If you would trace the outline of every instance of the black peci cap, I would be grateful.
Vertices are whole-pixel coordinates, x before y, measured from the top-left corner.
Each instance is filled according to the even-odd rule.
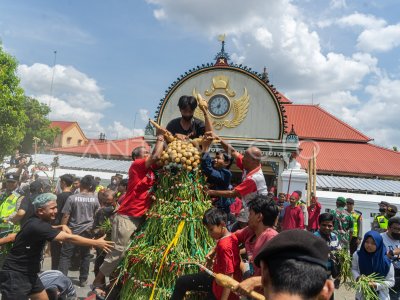
[[[11,181],[16,182],[14,181],[19,181],[19,175],[15,173],[7,173],[5,176],[6,181]]]
[[[324,240],[307,231],[296,229],[284,231],[276,236],[268,242],[266,244],[255,258],[254,262],[256,266],[260,267],[260,261],[264,260],[285,259],[293,259],[319,265],[326,269],[327,267],[329,250]]]

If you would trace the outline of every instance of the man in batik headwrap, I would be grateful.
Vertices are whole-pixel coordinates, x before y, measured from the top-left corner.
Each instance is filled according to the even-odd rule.
[[[304,215],[302,210],[300,206],[297,205],[298,200],[299,202],[300,196],[297,192],[293,192],[290,197],[289,199],[290,205],[285,208],[285,211],[281,226],[282,227],[282,231],[292,229],[303,229],[305,228],[304,221]]]

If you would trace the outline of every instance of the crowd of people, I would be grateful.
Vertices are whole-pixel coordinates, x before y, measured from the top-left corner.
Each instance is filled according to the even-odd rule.
[[[261,167],[262,152],[256,147],[250,147],[242,154],[214,133],[205,108],[201,106],[205,119],[205,123],[192,117],[198,103],[193,96],[181,96],[178,105],[182,116],[171,121],[167,128],[170,133],[181,139],[204,137],[201,144],[202,157],[200,167],[207,180],[204,191],[211,198],[212,207],[205,212],[202,221],[210,236],[215,240],[215,244],[206,257],[206,266],[216,273],[227,275],[239,283],[233,287],[220,287],[212,276],[205,272],[177,277],[171,300],[183,299],[188,291],[203,292],[205,299],[233,300],[255,291],[269,299],[333,299],[334,288],[338,286],[341,273],[335,254],[344,248],[352,257],[352,273],[355,279],[377,273],[384,282],[369,282],[379,299],[400,299],[400,218],[396,217],[397,207],[382,201],[370,231],[362,234],[362,212],[355,210],[355,200],[338,196],[335,209],[324,213],[317,197],[312,194],[308,203],[301,191],[275,194],[275,187],[268,188]],[[52,190],[44,181],[33,174],[30,179],[25,178],[23,191],[21,181],[26,161],[22,159],[15,161],[16,168],[6,174],[0,197],[0,245],[13,244],[6,255],[2,256],[2,269],[0,273],[0,289],[3,299],[73,299],[77,296],[67,273],[71,267],[79,266],[79,286],[87,286],[90,269],[91,248],[96,247],[95,278],[91,285],[93,294],[99,299],[107,297],[107,276],[111,285],[117,277],[115,272],[126,251],[132,236],[146,221],[146,213],[153,203],[151,189],[156,188],[156,165],[165,146],[165,129],[158,129],[152,153],[145,146],[133,149],[131,166],[126,180],[119,174],[114,175],[107,187],[101,185],[100,179],[89,174],[79,179],[70,174],[60,176],[57,187]],[[41,273],[41,262],[46,244],[51,256],[51,269]],[[234,185],[230,168],[233,163],[242,171],[242,180]],[[218,139],[223,149],[212,156],[209,150],[212,141]],[[363,299],[363,293],[356,293],[356,299]],[[107,221],[111,229],[107,237]]]

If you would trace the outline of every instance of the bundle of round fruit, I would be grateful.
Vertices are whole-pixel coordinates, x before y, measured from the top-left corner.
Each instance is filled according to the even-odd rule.
[[[196,170],[200,163],[200,153],[198,149],[194,145],[194,144],[189,141],[184,141],[175,139],[175,140],[168,144],[167,148],[162,152],[161,159],[161,164],[168,168],[172,167],[183,168],[189,171]]]

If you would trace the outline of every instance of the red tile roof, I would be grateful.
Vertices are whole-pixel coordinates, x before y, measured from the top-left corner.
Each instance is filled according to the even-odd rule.
[[[278,96],[281,98],[279,99],[282,104],[291,104],[292,102],[292,101],[288,99],[288,98],[278,91],[277,90]]]
[[[286,104],[284,107],[286,111],[288,129],[290,130],[292,124],[294,124],[294,130],[300,139],[326,140],[339,141],[367,142],[371,140],[371,139],[329,113],[317,105],[308,105]]]
[[[141,146],[145,146],[148,150],[150,147],[144,139],[143,137],[136,137],[132,138],[117,140],[107,140],[103,141],[95,140],[90,140],[87,144],[83,146],[79,146],[59,148],[54,148],[50,150],[57,153],[70,154],[93,155],[101,157],[131,157],[131,153],[134,148]]]
[[[63,121],[51,121],[50,127],[58,127],[60,128],[62,132],[67,128],[77,122]]]
[[[400,177],[400,153],[391,150],[367,143],[360,143],[317,141],[312,142],[300,141],[300,147],[302,150],[299,157],[297,159],[303,168],[307,169],[308,165],[308,161],[312,156],[312,150],[315,145],[317,156],[317,173],[339,174],[350,174],[366,176]]]

